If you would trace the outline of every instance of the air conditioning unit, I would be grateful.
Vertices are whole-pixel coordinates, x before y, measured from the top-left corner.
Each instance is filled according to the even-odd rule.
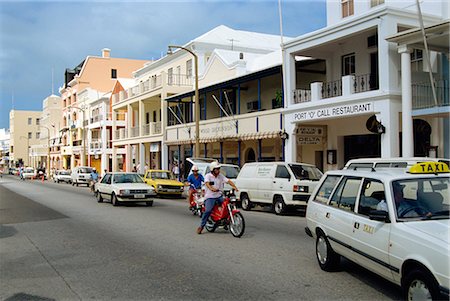
[[[248,102],[247,105],[247,110],[251,111],[255,111],[258,110],[258,101],[251,101],[253,102]]]

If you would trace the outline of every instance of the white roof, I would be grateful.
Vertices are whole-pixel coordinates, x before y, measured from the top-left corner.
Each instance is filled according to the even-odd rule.
[[[136,85],[136,80],[132,78],[118,78],[117,81],[120,82],[120,83],[124,89],[127,89],[132,87]]]
[[[270,53],[256,57],[254,60],[249,61],[247,65],[247,69],[248,73],[256,72],[259,71],[273,67],[278,66],[282,64],[282,58],[281,49],[280,49]]]
[[[200,36],[188,43],[189,44],[193,42],[224,45],[230,47],[230,51],[232,46],[241,48],[258,49],[270,51],[276,50],[280,48],[281,40],[280,36],[247,31],[237,30],[228,27],[224,25],[221,25]],[[290,41],[292,38],[288,37],[284,37],[284,42]]]

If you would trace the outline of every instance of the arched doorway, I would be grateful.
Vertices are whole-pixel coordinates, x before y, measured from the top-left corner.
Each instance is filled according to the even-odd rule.
[[[255,151],[254,152],[253,148],[249,148],[247,151],[247,153],[245,157],[245,161],[246,163],[249,162],[256,162],[256,158]]]

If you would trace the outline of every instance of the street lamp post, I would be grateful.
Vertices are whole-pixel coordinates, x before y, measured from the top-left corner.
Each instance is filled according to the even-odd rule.
[[[29,137],[22,136],[18,137],[21,139],[22,138],[27,139],[27,166],[30,166],[30,162],[28,161],[30,161],[29,146]]]
[[[83,135],[83,153],[84,159],[82,163],[84,167],[85,165],[86,167],[86,145],[85,128],[85,109],[75,106],[69,106],[68,109],[70,110],[71,108],[79,110],[82,112],[82,116],[83,132],[82,137]]]
[[[168,48],[168,54],[172,54],[172,48],[181,49],[186,51],[193,55],[194,59],[195,69],[195,157],[198,158],[200,157],[200,148],[199,135],[200,129],[199,131],[200,111],[199,93],[198,88],[198,56],[192,51],[191,50],[181,46],[173,45],[169,45]]]
[[[47,126],[41,125],[39,126],[42,127],[46,129],[47,131],[47,163],[46,167],[47,175],[47,179],[50,179],[50,130]]]

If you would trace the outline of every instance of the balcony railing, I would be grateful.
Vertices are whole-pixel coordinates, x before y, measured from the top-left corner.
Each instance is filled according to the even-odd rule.
[[[302,89],[298,89],[293,91],[294,103],[300,103],[307,102],[311,101],[311,90]]]
[[[160,134],[161,132],[161,122],[152,122],[148,124],[147,124],[142,127],[142,135],[144,136]]]
[[[449,98],[449,82],[446,80],[438,80],[435,87],[437,104],[434,100],[433,95],[432,88],[430,83],[416,83],[412,84],[412,95],[413,109],[423,109],[435,107],[448,106],[450,105]]]
[[[355,75],[354,78],[354,93],[357,93],[369,91],[376,90],[379,88],[378,77],[377,75],[371,74],[365,74],[363,75]]]
[[[131,130],[131,137],[138,137],[139,135],[139,127],[132,127]]]
[[[101,149],[102,147],[102,142],[100,141],[93,141],[95,142],[91,142],[90,145],[90,149]]]
[[[122,128],[115,131],[115,139],[124,139],[128,138],[128,132],[126,128]]]
[[[342,80],[334,80],[336,81],[327,82],[323,82],[322,86],[321,95],[322,93],[322,98],[328,98],[340,96],[342,95]]]
[[[103,120],[103,115],[101,114],[94,116],[90,118],[91,123],[99,122],[99,121]]]
[[[193,84],[193,77],[185,74],[173,74],[171,75],[172,76],[168,75],[168,85],[181,86],[192,86]]]

